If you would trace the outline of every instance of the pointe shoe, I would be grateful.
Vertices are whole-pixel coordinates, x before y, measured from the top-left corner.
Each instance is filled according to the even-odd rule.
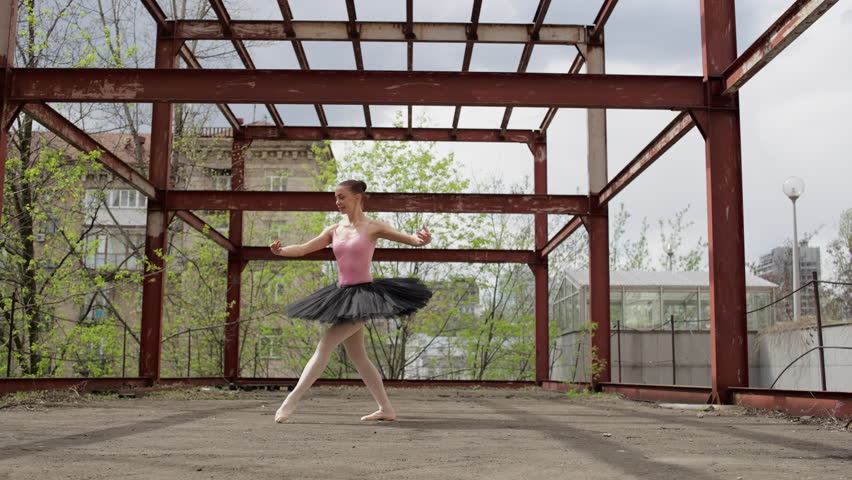
[[[379,410],[371,414],[361,417],[361,421],[372,421],[376,420],[389,421],[395,419],[395,412],[386,412],[382,410]]]
[[[295,410],[296,406],[294,404],[291,408],[287,408],[283,405],[276,411],[274,421],[276,423],[284,423],[292,414]]]

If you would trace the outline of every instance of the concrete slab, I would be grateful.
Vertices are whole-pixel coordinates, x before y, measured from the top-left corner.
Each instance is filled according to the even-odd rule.
[[[672,410],[610,397],[573,397],[537,388],[511,389],[468,388],[388,389],[399,416],[394,422],[360,422],[359,417],[374,410],[375,405],[364,387],[315,387],[308,391],[295,415],[285,424],[273,424],[273,414],[286,392],[183,392],[152,394],[141,399],[98,400],[63,406],[15,407],[0,410],[0,478],[19,479],[68,478],[72,479],[153,478],[209,479],[258,478],[313,479],[521,479],[564,478],[581,479],[662,478],[717,479],[847,479],[852,463],[852,433],[840,428],[827,428],[826,424],[804,425],[779,416],[745,414],[742,410],[702,412]]]

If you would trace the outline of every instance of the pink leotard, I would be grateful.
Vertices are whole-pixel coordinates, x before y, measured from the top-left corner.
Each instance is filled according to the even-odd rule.
[[[339,237],[335,228],[333,235],[332,249],[337,260],[338,270],[338,284],[342,286],[372,282],[371,267],[371,261],[376,243],[369,240],[369,236],[365,233],[357,233],[353,237],[345,239]]]

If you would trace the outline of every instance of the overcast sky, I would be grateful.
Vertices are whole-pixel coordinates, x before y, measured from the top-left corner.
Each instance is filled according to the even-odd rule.
[[[838,216],[845,208],[852,208],[852,123],[849,119],[852,99],[852,1],[841,1],[741,90],[746,257],[749,262],[792,237],[791,203],[780,190],[785,177],[802,176],[807,187],[799,203],[799,233],[820,229],[810,244],[823,247],[837,235]],[[701,75],[699,0],[621,0],[606,27],[607,73]],[[635,232],[642,216],[650,220],[652,248],[658,248],[656,219],[670,217],[678,210],[691,204],[692,241],[706,237],[706,203],[704,142],[694,129],[614,200],[613,208],[624,202],[634,219],[629,227]],[[585,111],[562,109],[549,129],[549,191],[553,193],[587,192]],[[613,176],[675,116],[674,112],[610,110],[608,120],[609,176]],[[485,175],[498,169],[509,183],[532,174],[531,154],[524,145],[439,143],[441,152],[453,152],[471,175]],[[737,2],[738,41],[740,53],[790,5],[793,0],[741,0]],[[451,44],[415,45],[415,70],[460,70],[464,46]],[[537,0],[484,0],[480,22],[528,23],[532,20]],[[415,0],[415,21],[469,21],[471,1],[456,0]],[[355,69],[350,43],[305,43],[312,69]],[[591,24],[601,2],[586,0],[553,0],[544,23]],[[514,71],[517,67],[521,46],[476,46],[471,70]],[[405,70],[404,45],[364,43],[364,61],[367,69]],[[565,73],[577,51],[572,47],[536,47],[528,71]],[[295,19],[347,19],[344,0],[291,0]],[[355,0],[359,20],[404,21],[404,1]],[[258,68],[298,68],[292,49],[283,44],[251,46]],[[503,108],[464,108],[460,127],[497,128],[501,123]],[[240,9],[232,1],[232,18],[281,18],[275,1],[249,1],[250,9]],[[364,125],[360,106],[327,106],[331,125]],[[285,122],[292,125],[318,125],[312,106],[281,106]],[[545,109],[516,108],[509,128],[538,128]],[[415,108],[415,112],[426,111],[435,126],[450,126],[453,108]],[[376,126],[389,126],[398,107],[372,107],[372,117]],[[247,121],[264,119],[264,107],[233,106]],[[345,154],[346,142],[332,144],[337,156]],[[823,252],[823,268],[830,267]]]

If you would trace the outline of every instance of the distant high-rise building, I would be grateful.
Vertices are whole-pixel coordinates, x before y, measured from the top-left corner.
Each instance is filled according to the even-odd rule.
[[[757,275],[780,286],[779,296],[783,296],[792,290],[793,254],[792,247],[776,247],[769,253],[761,256],[756,271]],[[808,247],[806,242],[802,242],[799,248],[800,271],[800,286],[806,284],[812,280],[812,276],[815,271],[817,278],[821,278],[820,261],[820,247]],[[812,288],[805,288],[800,292],[801,306],[801,314],[806,315],[813,315],[816,311],[814,292]],[[792,316],[792,300],[788,307]]]

